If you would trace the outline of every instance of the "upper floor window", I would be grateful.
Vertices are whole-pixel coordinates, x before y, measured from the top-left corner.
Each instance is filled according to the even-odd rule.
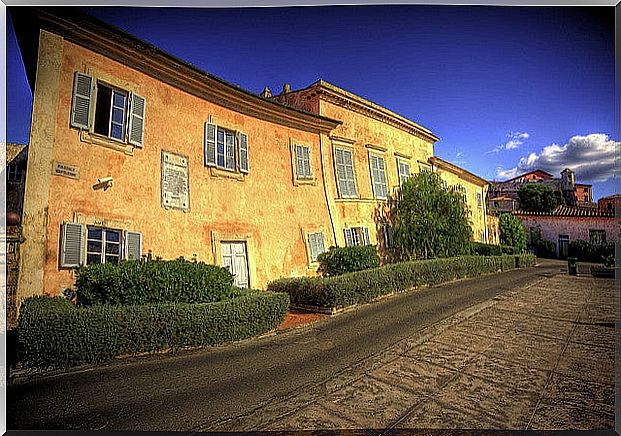
[[[369,231],[367,227],[354,227],[350,228],[345,228],[344,231],[346,246],[351,246],[370,245]]]
[[[355,176],[353,161],[353,154],[351,150],[340,148],[335,148],[335,153],[336,171],[339,193],[342,198],[350,198],[358,196],[356,187]]]
[[[403,184],[410,176],[410,164],[399,159],[397,159],[398,171],[399,181],[400,185],[404,185]]]
[[[482,208],[482,195],[481,193],[477,193],[477,206],[480,208]]]
[[[385,169],[385,163],[383,158],[379,156],[373,154],[369,154],[370,167],[371,171],[371,176],[373,188],[374,197],[380,199],[387,199],[387,183]]]
[[[134,93],[97,81],[92,77],[86,74],[75,72],[72,106],[70,121],[71,126],[95,133],[124,143],[128,143],[139,147],[143,146],[145,111],[146,102],[144,98]]]
[[[245,173],[249,172],[248,153],[248,139],[246,134],[242,132],[226,129],[211,123],[205,123],[205,140],[204,149],[206,166],[212,166],[224,169],[230,171],[237,171]]]
[[[442,182],[442,187],[444,190],[448,190],[448,182],[446,180],[442,179],[441,184]]]
[[[296,178],[306,180],[312,179],[313,177],[311,169],[310,152],[310,148],[304,145],[294,144],[295,162]]]
[[[23,175],[23,169],[19,164],[15,163],[12,163],[7,166],[7,182],[10,183],[21,183]]]

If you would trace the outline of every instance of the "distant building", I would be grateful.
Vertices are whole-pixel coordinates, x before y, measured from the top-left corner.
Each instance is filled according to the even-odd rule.
[[[6,213],[12,212],[16,214],[21,218],[23,206],[26,169],[28,152],[28,147],[23,144],[8,143],[6,146],[6,170],[5,174],[6,182]]]
[[[592,185],[575,183],[575,172],[567,167],[561,173],[561,178],[556,178],[551,174],[541,170],[535,170],[521,175],[508,180],[499,182],[495,181],[490,182],[488,201],[488,209],[493,212],[502,212],[516,210],[520,208],[518,192],[522,186],[528,183],[539,183],[548,186],[555,191],[561,192],[565,202],[569,206],[583,208],[594,208],[598,207],[592,202]]]
[[[601,211],[597,209],[560,206],[551,212],[537,212],[517,211],[513,212],[521,221],[527,233],[529,245],[533,241],[534,235],[555,244],[557,257],[563,258],[567,257],[567,250],[570,242],[576,240],[583,240],[596,245],[602,245],[607,243],[620,241],[619,228],[619,220],[615,218],[614,212]]]
[[[597,205],[599,211],[604,212],[615,213],[615,210],[621,208],[621,194],[612,194],[614,195],[607,196],[599,199]]]

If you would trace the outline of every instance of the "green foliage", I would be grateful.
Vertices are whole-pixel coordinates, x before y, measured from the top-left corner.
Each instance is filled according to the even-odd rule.
[[[79,308],[62,298],[36,297],[25,300],[21,307],[19,322],[19,357],[26,367],[63,367],[104,362],[117,356],[170,349],[174,350],[189,346],[210,346],[255,336],[274,329],[283,321],[289,305],[289,297],[285,294],[259,291],[249,292],[231,300],[216,303],[190,304],[185,303],[123,306],[99,305],[86,308]]]
[[[469,223],[467,207],[462,198],[461,193],[443,189],[438,175],[429,171],[424,171],[409,178],[401,187],[400,196],[396,209],[396,213],[394,239],[402,254],[407,259],[422,259],[457,256],[469,253],[472,231]]]
[[[515,260],[515,267],[518,268],[525,268],[534,266],[536,264],[537,256],[536,256],[532,254],[519,254],[521,255],[516,255],[514,256]]]
[[[219,301],[228,298],[232,290],[233,277],[227,269],[202,262],[195,262],[179,259],[170,261],[122,261],[118,263],[95,264],[82,267],[77,270],[76,286],[77,304],[83,306],[90,306],[96,304],[115,304],[126,305],[168,303],[203,303]]]
[[[568,256],[578,258],[578,261],[600,263],[606,263],[609,257],[614,257],[614,242],[599,246],[594,245],[587,241],[581,240],[569,241],[568,250]]]
[[[475,255],[488,256],[495,256],[503,254],[502,249],[500,245],[496,245],[477,242],[471,242],[471,253]]]
[[[465,277],[469,277],[515,268],[517,263],[516,256],[466,256],[451,258],[421,260],[390,264],[382,267],[327,278],[315,277],[285,278],[268,283],[268,290],[290,294],[292,304],[332,309],[340,308],[370,301],[380,296],[394,292],[400,292],[415,287],[426,285],[433,285]]]
[[[538,257],[545,258],[556,258],[556,246],[554,242],[542,239],[538,239],[533,242],[532,247]]]
[[[561,193],[552,189],[548,186],[540,183],[528,183],[523,185],[519,189],[518,194],[520,201],[521,209],[534,212],[549,212],[555,209],[561,202]]]
[[[513,247],[520,253],[526,250],[526,245],[527,239],[525,230],[519,219],[515,216],[509,213],[502,213],[499,218],[499,224],[501,244]]]
[[[323,253],[318,256],[318,260],[320,263],[319,272],[326,276],[334,276],[356,271],[377,267],[380,265],[380,260],[374,245],[366,246],[340,247],[330,247],[329,251]]]

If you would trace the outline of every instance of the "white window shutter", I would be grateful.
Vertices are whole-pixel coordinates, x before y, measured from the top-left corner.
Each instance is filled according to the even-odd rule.
[[[367,227],[363,227],[362,230],[363,238],[363,245],[370,245],[370,241],[369,230]]]
[[[136,94],[132,94],[131,97],[129,117],[129,143],[138,147],[143,147],[144,128],[146,104],[145,98]]]
[[[205,157],[205,166],[216,166],[216,132],[217,128],[215,124],[213,124],[206,122],[205,125],[204,151]]]
[[[344,231],[346,246],[348,246],[349,247],[354,245],[353,234],[352,236],[353,229],[351,228],[345,228]]]
[[[72,268],[80,266],[83,262],[83,225],[78,223],[66,222],[62,224],[61,239],[62,243],[61,252],[60,267]]]
[[[142,256],[142,240],[141,233],[137,232],[127,231],[125,235],[125,259],[130,260],[140,260]]]
[[[318,234],[317,232],[317,256],[318,256],[326,251],[325,248],[324,240],[324,236],[323,232],[319,232]]]
[[[249,172],[248,145],[248,139],[246,133],[239,132],[238,137],[239,171],[242,172],[247,173]]]
[[[93,80],[91,76],[79,72],[75,72],[74,78],[73,97],[70,121],[70,126],[88,130],[90,128],[91,120],[91,115],[90,105],[92,98]]]

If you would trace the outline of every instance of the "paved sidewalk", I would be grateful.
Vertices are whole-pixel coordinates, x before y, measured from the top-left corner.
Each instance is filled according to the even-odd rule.
[[[615,321],[618,317],[614,280],[558,275],[506,294],[500,299],[474,307],[426,330],[415,338],[407,338],[385,352],[340,373],[330,380],[319,382],[313,389],[265,404],[251,414],[221,421],[212,430],[228,431],[367,428],[372,429],[446,428],[455,429],[614,429]]]

